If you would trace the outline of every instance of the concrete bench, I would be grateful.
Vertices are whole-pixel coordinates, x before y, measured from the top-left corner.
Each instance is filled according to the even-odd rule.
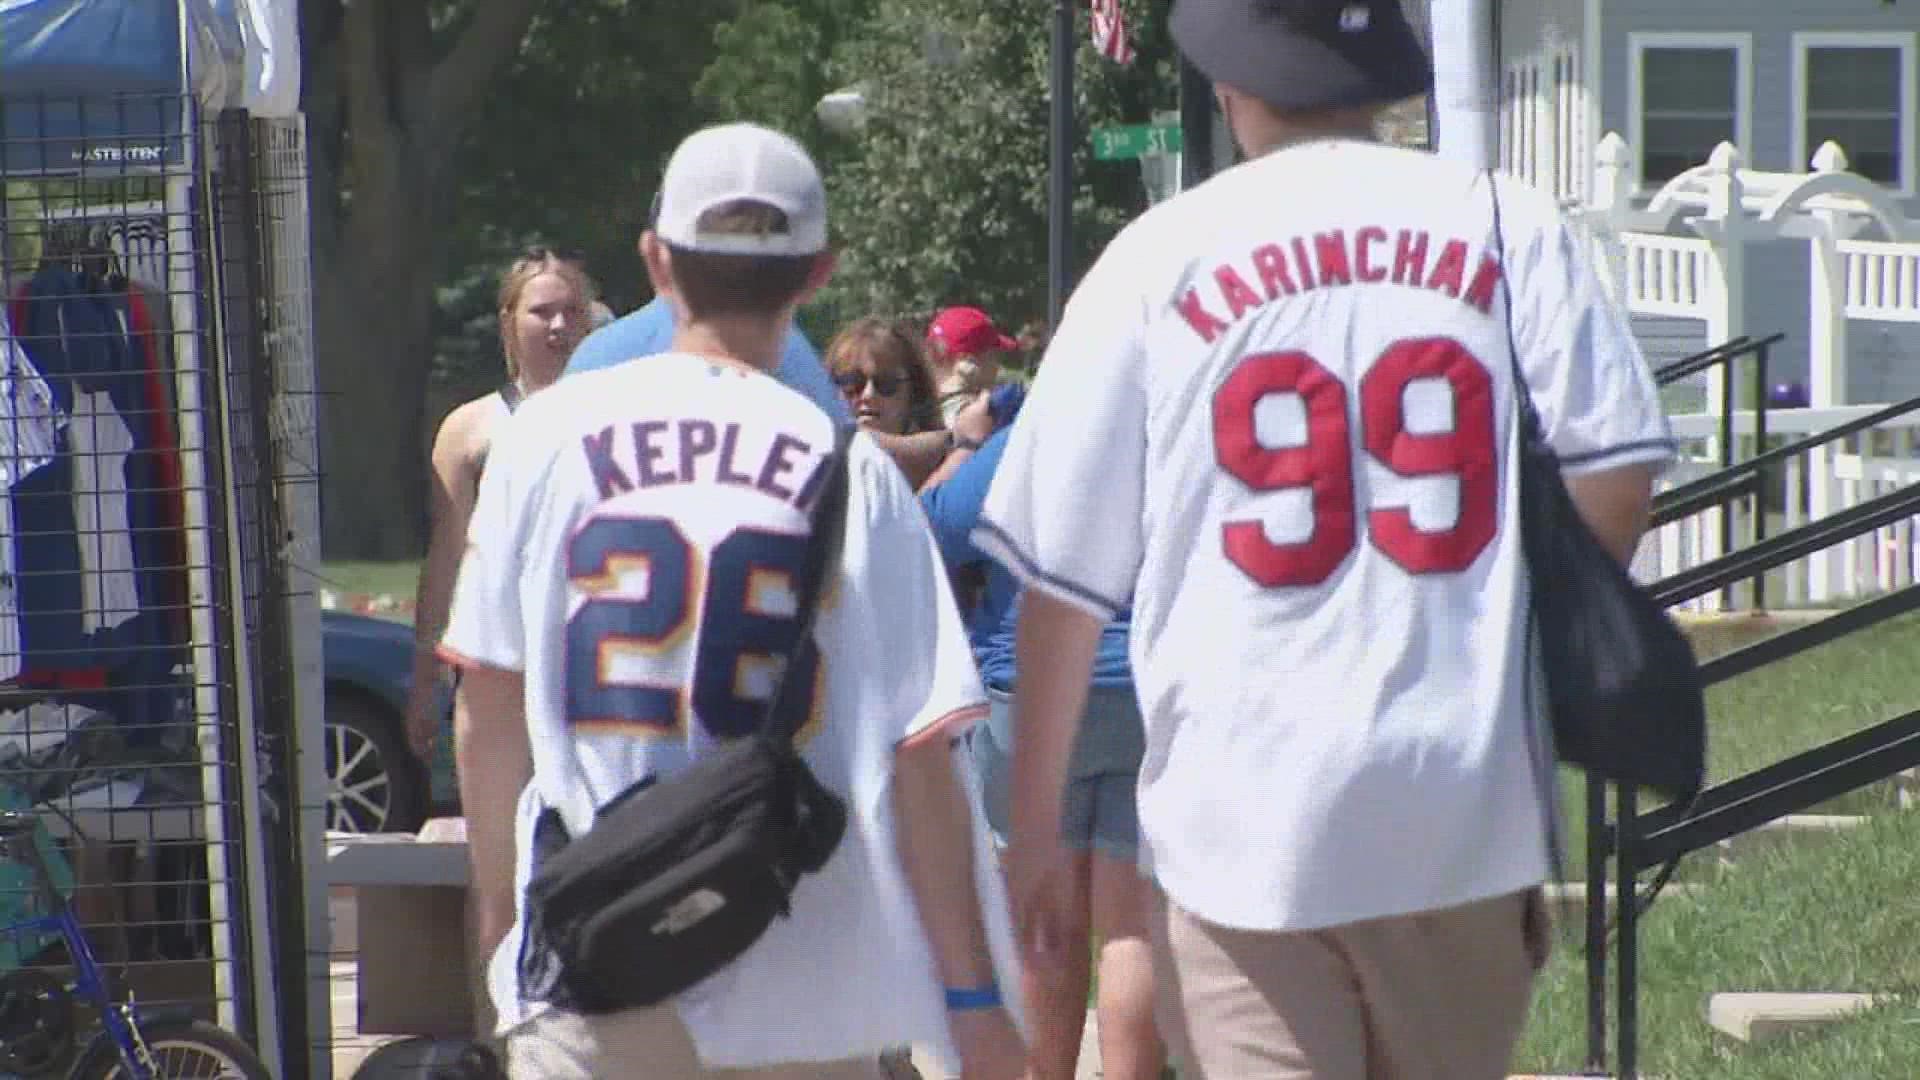
[[[466,923],[468,856],[462,819],[435,819],[418,834],[328,834],[326,841],[326,873],[333,933],[332,957],[358,959],[358,1030],[363,1034],[466,1036],[474,1030],[477,984],[469,961]]]

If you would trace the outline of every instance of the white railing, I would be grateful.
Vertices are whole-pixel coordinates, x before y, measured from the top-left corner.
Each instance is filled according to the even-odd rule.
[[[1844,259],[1846,284],[1846,314],[1851,318],[1920,323],[1920,244],[1861,241],[1843,241],[1837,246]]]
[[[1625,277],[1625,299],[1630,311],[1647,314],[1706,318],[1707,302],[1712,299],[1712,254],[1708,243],[1702,239],[1628,232],[1622,236]]]
[[[1822,449],[1781,462],[1775,492],[1766,499],[1766,534],[1770,536],[1809,522],[1813,507],[1826,505],[1824,517],[1920,481],[1920,415],[1909,415],[1841,439]],[[1867,594],[1912,584],[1920,567],[1920,521],[1908,518],[1766,573],[1768,607],[1838,604]],[[1650,531],[1635,558],[1634,575],[1649,584],[1722,555],[1722,523],[1730,515],[1735,550],[1749,545],[1753,532],[1751,509],[1744,499],[1739,505],[1711,509]],[[1682,448],[1681,460],[1662,480],[1663,491],[1719,471],[1721,458],[1710,450],[1719,437],[1721,418],[1709,413],[1674,415],[1670,421]],[[1859,406],[1770,410],[1766,416],[1770,445],[1795,440],[1871,414],[1885,406]],[[1756,444],[1752,411],[1734,414],[1735,460],[1745,460],[1764,449]],[[1689,611],[1719,610],[1721,595],[1711,594],[1681,605]],[[1747,585],[1735,585],[1736,600],[1743,604]]]

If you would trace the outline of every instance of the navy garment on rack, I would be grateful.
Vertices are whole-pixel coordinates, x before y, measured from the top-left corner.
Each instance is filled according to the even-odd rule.
[[[173,717],[172,669],[185,658],[173,613],[165,609],[164,567],[141,566],[137,555],[150,544],[137,542],[134,566],[138,612],[120,623],[89,631],[85,614],[88,592],[74,503],[75,471],[72,440],[64,434],[60,457],[11,491],[17,531],[14,539],[21,611],[23,682],[79,688],[115,687],[114,700],[93,702],[131,725],[160,724]],[[136,541],[145,533],[177,527],[164,502],[180,494],[163,480],[162,457],[171,448],[153,437],[165,403],[152,401],[145,361],[102,282],[65,265],[47,264],[35,275],[13,302],[16,339],[45,377],[59,406],[70,414],[77,394],[104,393],[133,438],[124,468],[126,519]]]

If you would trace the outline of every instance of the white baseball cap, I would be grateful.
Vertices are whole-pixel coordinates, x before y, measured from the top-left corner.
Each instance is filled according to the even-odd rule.
[[[706,128],[685,139],[671,157],[664,176],[653,227],[660,239],[676,248],[714,254],[797,256],[817,254],[827,248],[826,194],[818,169],[803,147],[789,136],[758,125],[739,123]],[[772,206],[786,214],[787,230],[756,234],[702,232],[697,226],[702,215],[713,208],[736,201],[750,201]]]

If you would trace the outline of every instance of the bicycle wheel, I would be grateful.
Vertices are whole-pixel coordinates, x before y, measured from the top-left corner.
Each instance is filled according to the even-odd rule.
[[[140,1024],[141,1033],[157,1064],[156,1080],[274,1080],[253,1049],[232,1033],[206,1022],[177,1020]],[[132,1075],[121,1062],[116,1044],[103,1033],[91,1042],[84,1057],[72,1074],[73,1080],[131,1080]]]

